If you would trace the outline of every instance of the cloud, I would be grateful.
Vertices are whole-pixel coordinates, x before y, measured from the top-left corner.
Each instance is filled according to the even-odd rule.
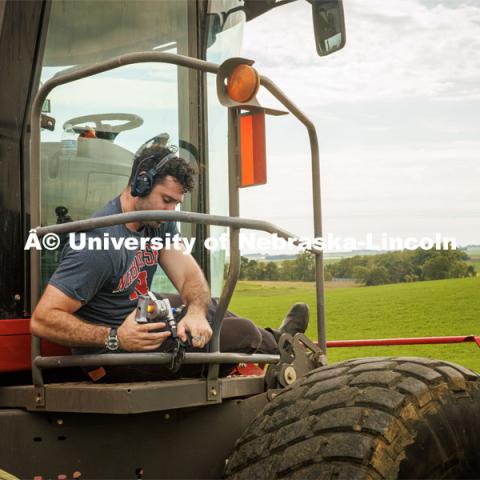
[[[95,111],[100,104],[103,110],[108,109],[115,111],[130,111],[167,109],[171,110],[178,108],[176,76],[169,81],[131,79],[127,78],[103,77],[92,77],[77,81],[73,84],[57,87],[49,96],[53,105],[67,105],[71,108],[79,107],[86,111]]]
[[[324,223],[328,228],[345,233],[360,235],[368,231],[382,232],[386,230],[405,235],[425,234],[429,231],[448,231],[467,243],[480,236],[478,193],[478,179],[480,175],[480,166],[477,153],[480,149],[480,142],[453,142],[449,146],[434,144],[417,147],[399,144],[368,149],[345,148],[322,156],[322,191]],[[291,157],[273,156],[269,158],[269,184],[241,191],[242,216],[267,219],[301,236],[313,233],[313,215],[310,176],[306,159],[296,168],[291,167]]]
[[[477,53],[480,46],[480,5],[462,3],[454,8],[439,3],[427,5],[417,0],[406,0],[399,2],[380,0],[350,0],[344,2],[347,32],[347,45],[343,50],[325,58],[320,58],[315,54],[311,14],[307,3],[300,2],[281,7],[269,13],[269,20],[266,27],[266,16],[247,24],[244,53],[247,57],[256,58],[259,70],[274,79],[281,79],[280,85],[287,93],[301,90],[303,98],[308,98],[309,104],[320,105],[330,102],[345,102],[414,97],[436,97],[449,96],[460,93],[464,99],[472,96],[477,100],[480,93],[478,86],[480,79],[480,61]]]
[[[320,59],[315,52],[311,13],[307,2],[297,2],[279,8],[247,24],[242,55],[254,59],[260,72],[270,77],[316,123],[320,144],[324,229],[346,234],[361,235],[367,231],[388,232],[399,235],[425,234],[437,231],[456,236],[462,243],[477,242],[480,237],[478,180],[480,176],[479,140],[480,60],[477,54],[480,46],[480,2],[444,0],[344,0],[347,29],[347,44],[344,50]],[[268,121],[269,185],[242,191],[242,215],[268,218],[290,230],[304,234],[311,233],[312,216],[308,148],[305,132],[284,120]],[[265,95],[262,99],[268,106],[272,103]],[[294,158],[296,168],[288,167]]]

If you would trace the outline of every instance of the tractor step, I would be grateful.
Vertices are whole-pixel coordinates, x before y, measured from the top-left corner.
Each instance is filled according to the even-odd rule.
[[[141,413],[191,407],[221,403],[223,399],[242,397],[259,394],[265,392],[264,378],[258,376],[222,378],[218,380],[218,388],[213,388],[210,382],[205,379],[187,379],[134,383],[98,384],[87,382],[76,382],[47,384],[42,388],[36,388],[31,385],[1,387],[0,392],[0,407],[17,408],[24,408],[31,411],[124,414]]]

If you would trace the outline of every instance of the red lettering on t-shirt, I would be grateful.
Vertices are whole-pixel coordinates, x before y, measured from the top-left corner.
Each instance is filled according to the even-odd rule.
[[[147,244],[144,254],[143,258],[147,266],[152,266],[156,264],[157,262],[158,254],[159,254],[158,250],[152,250],[149,244],[148,246]]]
[[[142,250],[140,250],[136,252],[135,258],[137,262],[138,268],[141,270],[144,266],[145,264],[143,258],[143,254]]]
[[[127,273],[125,273],[120,280],[120,281],[113,293],[114,293],[125,290]]]
[[[141,290],[140,294],[145,296],[148,292],[146,272],[140,271],[146,266],[154,266],[157,264],[158,252],[150,249],[148,244],[145,251],[137,251],[128,269],[121,278],[118,285],[112,293],[118,293],[127,290],[139,277],[139,279],[135,287],[136,290],[138,285]],[[144,284],[146,288],[142,288]]]
[[[133,281],[138,277],[139,273],[139,269],[137,261],[137,258],[135,257],[132,263],[131,268],[132,281]]]
[[[139,295],[147,295],[148,293],[147,277],[147,273],[146,271],[142,271],[139,276],[136,284],[135,285],[135,290],[131,293],[129,298],[133,301],[137,299]]]

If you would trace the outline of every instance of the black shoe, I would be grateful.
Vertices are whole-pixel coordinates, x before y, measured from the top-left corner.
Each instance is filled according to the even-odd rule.
[[[288,312],[279,329],[274,329],[268,328],[267,330],[271,332],[277,341],[277,343],[283,333],[287,333],[293,337],[296,333],[305,333],[309,322],[309,308],[307,304],[301,303],[297,303]]]

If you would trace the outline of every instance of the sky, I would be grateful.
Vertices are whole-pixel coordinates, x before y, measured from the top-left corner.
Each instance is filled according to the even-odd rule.
[[[308,3],[302,0],[278,8],[248,23],[245,27],[242,56],[253,59],[260,73],[271,78],[315,122],[320,142],[322,201],[324,233],[361,239],[368,233],[405,237],[432,236],[436,233],[456,238],[459,245],[480,244],[480,5],[480,0],[344,0],[347,38],[346,48],[327,57],[316,56],[311,11]],[[269,118],[267,124],[268,185],[241,190],[241,216],[266,219],[300,235],[313,235],[310,164],[307,134],[303,127],[290,115],[285,117]],[[263,94],[259,97],[266,106],[279,106],[272,97]]]

